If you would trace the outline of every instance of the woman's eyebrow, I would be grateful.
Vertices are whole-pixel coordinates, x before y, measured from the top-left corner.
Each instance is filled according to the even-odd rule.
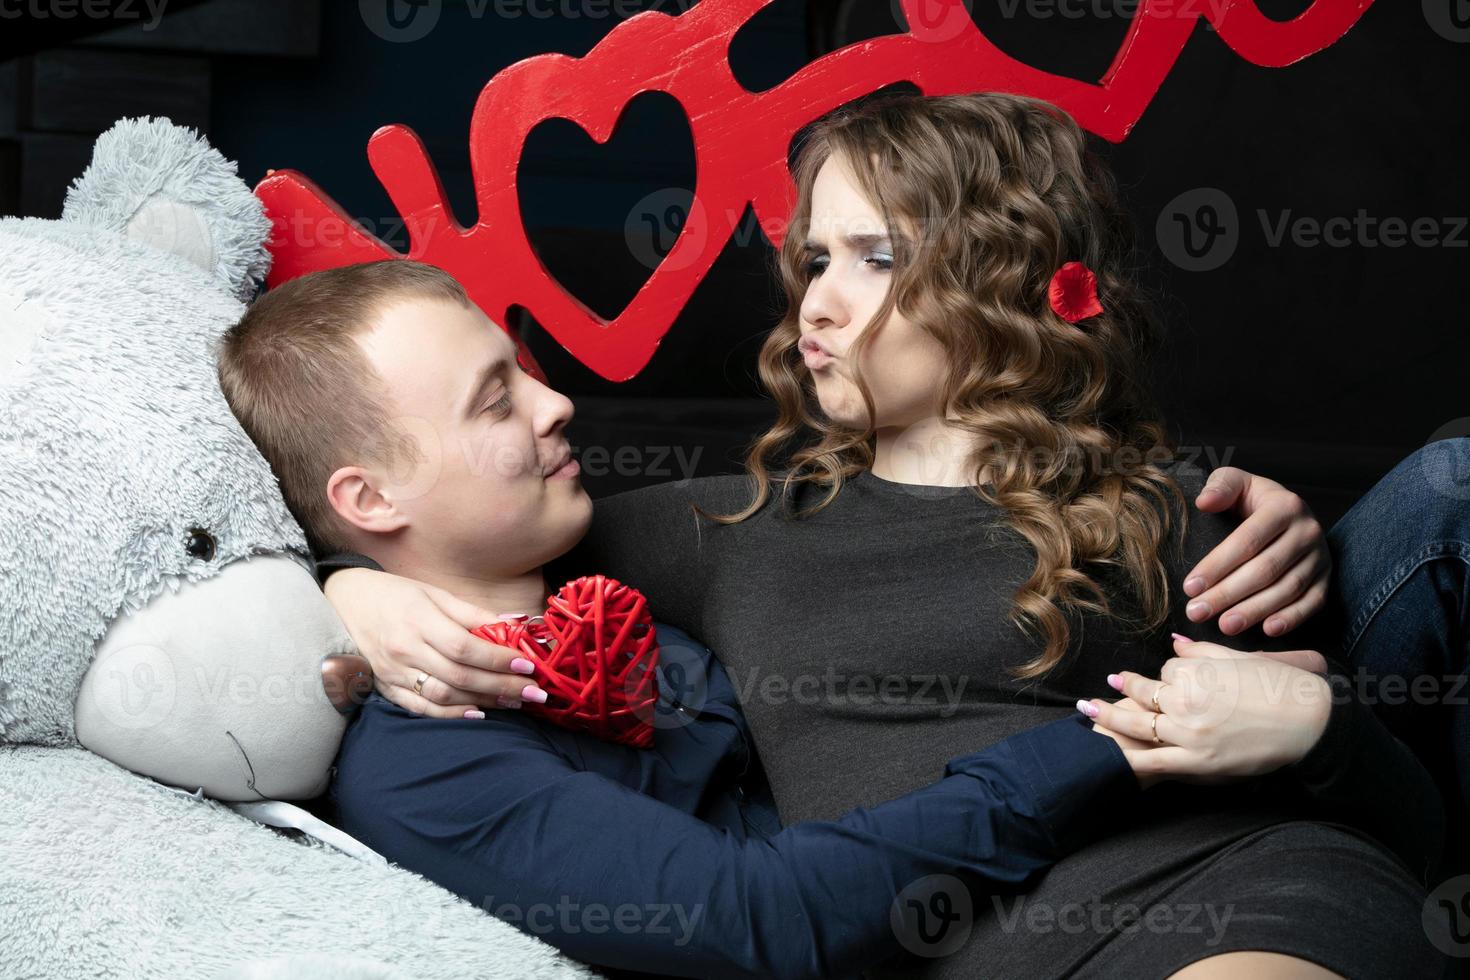
[[[891,235],[887,233],[854,233],[846,236],[841,240],[848,246],[855,249],[867,248],[881,244],[891,244]],[[802,247],[808,251],[824,251],[827,246],[809,238]]]

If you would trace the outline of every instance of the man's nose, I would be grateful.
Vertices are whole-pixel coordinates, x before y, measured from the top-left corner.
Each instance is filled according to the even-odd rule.
[[[567,426],[574,416],[574,405],[568,397],[549,387],[536,382],[540,389],[536,417],[536,426],[537,434],[544,437],[557,434]]]

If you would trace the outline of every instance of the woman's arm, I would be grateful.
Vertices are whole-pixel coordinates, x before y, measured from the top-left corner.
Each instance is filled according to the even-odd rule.
[[[466,899],[582,959],[602,966],[698,977],[820,977],[852,975],[900,951],[913,938],[893,925],[894,900],[912,886],[935,883],[955,902],[1023,886],[1032,876],[1105,829],[1108,817],[1126,811],[1139,791],[1118,745],[1092,732],[1081,718],[1055,722],[950,762],[943,779],[897,800],[851,812],[834,821],[796,824],[766,840],[742,839],[593,772],[580,771],[546,745],[534,726],[504,723],[484,732],[387,708],[382,727],[345,746],[335,793],[344,829],[393,861],[438,882]]]
[[[359,651],[373,667],[375,688],[388,700],[418,714],[460,719],[468,709],[505,707],[500,698],[515,699],[529,679],[511,671],[517,652],[490,643],[467,632],[491,619],[490,614],[435,588],[385,572],[370,558],[352,552],[317,558],[316,571],[327,598],[341,618]],[[734,511],[746,503],[744,477],[717,477],[646,488],[597,500],[589,533],[567,554],[544,569],[551,588],[584,574],[600,573],[634,586],[650,598],[658,620],[700,635],[705,570],[715,559],[711,522],[694,514],[695,502],[715,513]],[[430,675],[420,695],[411,688],[420,671]]]

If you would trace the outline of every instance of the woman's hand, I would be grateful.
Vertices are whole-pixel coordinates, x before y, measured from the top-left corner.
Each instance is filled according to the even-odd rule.
[[[1109,733],[1132,741],[1119,743],[1141,780],[1147,776],[1198,782],[1215,782],[1261,775],[1301,760],[1321,738],[1331,710],[1331,689],[1322,675],[1307,668],[1327,666],[1321,655],[1309,650],[1282,654],[1240,653],[1220,646],[1178,637],[1174,645],[1178,656],[1165,663],[1159,680],[1130,672],[1110,676],[1109,683],[1127,696],[1115,705],[1095,699],[1078,703],[1078,708]]]
[[[1182,588],[1191,599],[1185,613],[1192,622],[1203,622],[1218,614],[1220,631],[1231,637],[1264,620],[1264,631],[1271,637],[1284,635],[1321,610],[1325,604],[1332,563],[1323,528],[1300,497],[1275,482],[1228,466],[1214,471],[1196,500],[1196,507],[1211,514],[1235,508],[1243,523],[1186,575]]]
[[[372,665],[375,687],[384,697],[409,711],[436,717],[465,717],[467,712],[479,712],[481,706],[516,708],[526,699],[545,700],[540,688],[527,678],[535,666],[516,651],[492,644],[468,631],[495,620],[496,616],[431,585],[372,569],[348,567],[329,576],[324,591],[363,656]],[[412,689],[421,672],[428,675],[419,694]]]

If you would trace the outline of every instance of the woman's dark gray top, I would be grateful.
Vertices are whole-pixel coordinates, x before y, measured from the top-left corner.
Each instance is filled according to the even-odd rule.
[[[798,519],[777,502],[740,524],[722,525],[695,515],[691,502],[713,513],[734,513],[752,498],[746,477],[720,477],[654,487],[599,500],[592,530],[578,549],[547,571],[553,584],[589,571],[610,575],[645,592],[656,617],[688,631],[714,649],[737,689],[784,822],[823,819],[897,797],[937,779],[948,759],[1073,712],[1078,698],[1116,698],[1105,676],[1126,669],[1154,675],[1172,654],[1169,631],[1246,650],[1265,647],[1264,637],[1230,639],[1183,617],[1182,575],[1229,533],[1234,520],[1193,510],[1168,562],[1174,611],[1168,624],[1142,637],[1092,614],[1074,622],[1072,647],[1060,665],[1041,679],[1019,681],[1008,671],[1036,657],[1040,645],[1011,622],[1012,595],[1034,566],[1029,545],[971,490],[908,486],[863,473],[849,481],[827,509]],[[945,957],[916,957],[883,968],[914,975],[1020,977],[1095,975],[1162,976],[1206,955],[1244,949],[1272,950],[1313,960],[1346,976],[1425,975],[1435,956],[1419,926],[1423,878],[1438,855],[1442,816],[1432,781],[1364,706],[1340,695],[1322,740],[1303,762],[1245,788],[1167,786],[1151,791],[1124,830],[1063,860],[1028,894],[977,900],[953,926],[966,932]],[[1180,466],[1175,472],[1189,501],[1204,483],[1198,470]],[[1101,576],[1113,604],[1124,611],[1130,601],[1115,577]],[[814,500],[803,490],[793,502],[798,508]]]

